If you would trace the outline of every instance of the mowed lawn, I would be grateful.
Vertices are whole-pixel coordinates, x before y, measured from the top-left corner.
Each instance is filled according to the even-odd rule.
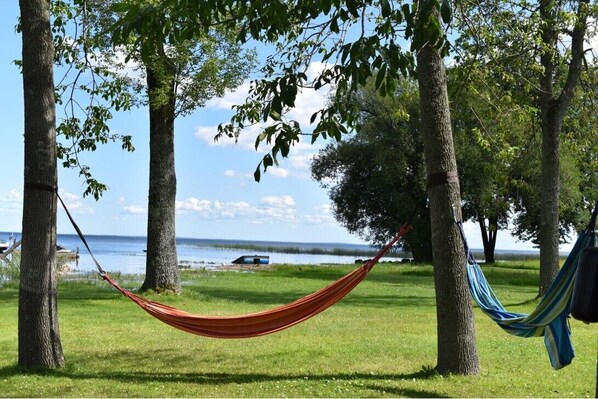
[[[475,322],[482,375],[470,377],[437,375],[433,370],[436,360],[436,321],[432,267],[425,266],[381,264],[376,266],[364,282],[339,303],[312,319],[276,334],[252,339],[228,340],[199,337],[176,330],[154,319],[98,278],[93,277],[86,281],[63,281],[59,288],[60,332],[67,365],[64,369],[41,372],[23,372],[17,368],[17,322],[18,288],[10,285],[0,289],[0,396],[9,397],[397,397],[594,397],[598,327],[571,320],[576,355],[572,365],[558,371],[551,369],[542,338],[518,338],[506,334],[476,308]],[[183,273],[183,293],[179,296],[153,294],[152,299],[199,314],[228,315],[259,311],[292,301],[328,284],[351,270],[355,266],[280,266],[256,272],[187,271]],[[485,268],[490,281],[507,308],[526,313],[536,305],[538,271],[526,265],[507,264],[503,267]],[[125,276],[116,276],[116,280],[125,281]],[[132,288],[140,283],[124,283]]]

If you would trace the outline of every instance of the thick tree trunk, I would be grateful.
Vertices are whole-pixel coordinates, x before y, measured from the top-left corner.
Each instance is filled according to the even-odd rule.
[[[479,370],[472,307],[466,280],[464,251],[457,227],[453,220],[453,207],[460,217],[460,192],[458,180],[452,182],[448,181],[441,182],[428,189],[434,263],[434,274],[437,312],[438,356],[437,370],[442,374],[478,374]],[[424,141],[424,150],[428,175],[440,175],[457,170],[453,142],[444,65],[441,56],[433,46],[426,45],[418,51],[417,62],[421,113],[422,117],[421,124]]]
[[[174,87],[174,73],[162,70],[157,71],[146,65],[149,101],[150,125],[150,166],[148,206],[147,245],[147,257],[145,281],[142,286],[142,290],[172,291],[178,292],[180,288],[178,264],[176,246],[175,213],[176,199],[176,183],[174,145],[175,98]]]
[[[23,46],[22,50],[24,101],[24,142],[25,146],[24,165],[24,198],[23,205],[21,266],[18,319],[18,365],[25,368],[52,368],[64,366],[64,361],[59,332],[57,312],[57,284],[55,272],[56,232],[56,194],[50,190],[57,185],[56,138],[55,129],[55,105],[53,75],[53,57],[54,51],[50,27],[49,0],[20,0],[21,24]]]

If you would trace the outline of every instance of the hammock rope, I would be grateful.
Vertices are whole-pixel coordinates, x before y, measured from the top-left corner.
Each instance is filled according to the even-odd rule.
[[[260,312],[235,316],[205,316],[197,315],[163,304],[142,297],[122,287],[108,275],[94,256],[84,236],[72,217],[59,195],[57,195],[70,221],[93,260],[101,277],[108,283],[139,306],[150,315],[175,328],[197,335],[216,338],[247,338],[260,336],[277,332],[302,322],[318,314],[338,302],[362,281],[374,266],[411,228],[410,221],[402,226],[398,234],[370,260],[352,272],[323,288],[291,303]]]
[[[544,336],[544,341],[551,364],[554,369],[559,369],[570,364],[575,355],[574,349],[570,337],[571,332],[568,323],[571,299],[576,273],[583,249],[595,245],[595,228],[598,206],[598,201],[589,222],[585,230],[581,232],[574,246],[553,282],[534,310],[528,314],[510,312],[503,306],[489,284],[482,270],[469,249],[461,221],[456,222],[459,229],[467,257],[466,267],[470,293],[480,309],[508,333],[520,337],[535,337]]]

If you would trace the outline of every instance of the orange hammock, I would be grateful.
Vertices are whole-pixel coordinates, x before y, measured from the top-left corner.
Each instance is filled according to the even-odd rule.
[[[272,333],[288,328],[312,317],[338,302],[362,281],[373,267],[390,249],[397,242],[412,228],[409,222],[402,226],[398,234],[372,259],[352,272],[329,285],[307,296],[288,304],[265,311],[250,314],[235,316],[199,316],[141,297],[119,286],[102,268],[94,256],[84,236],[59,195],[57,195],[69,219],[92,258],[103,279],[154,317],[171,326],[190,333],[215,338],[244,338],[255,337]]]
[[[235,316],[199,316],[141,297],[121,287],[105,273],[101,273],[102,277],[111,285],[133,301],[152,316],[171,326],[190,333],[215,338],[244,338],[255,337],[272,333],[291,327],[320,313],[340,300],[362,281],[377,262],[399,239],[410,230],[411,226],[407,223],[401,229],[397,236],[378,253],[374,258],[352,272],[329,285],[307,296],[288,304],[265,311],[250,314]]]

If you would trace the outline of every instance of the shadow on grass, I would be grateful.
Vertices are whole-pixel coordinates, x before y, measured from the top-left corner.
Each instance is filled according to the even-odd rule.
[[[379,374],[364,373],[292,374],[240,373],[236,374],[221,372],[199,373],[155,372],[125,371],[87,373],[78,371],[74,372],[68,367],[64,369],[40,370],[25,370],[15,366],[0,368],[0,379],[5,379],[16,375],[23,376],[29,375],[34,376],[65,378],[76,380],[96,380],[117,381],[127,384],[161,383],[211,385],[246,384],[301,381],[306,383],[313,382],[347,381],[366,381],[363,387],[369,390],[404,397],[430,397],[437,398],[446,397],[434,391],[395,387],[386,385],[381,382],[403,380],[407,381],[420,380],[425,380],[438,377],[436,373],[426,368],[414,373],[392,374],[393,373]]]
[[[433,271],[430,267],[420,267],[393,265],[387,265],[383,264],[375,266],[366,278],[367,281],[376,282],[394,283],[417,282],[421,283],[426,281],[428,277],[432,283]],[[320,280],[324,282],[331,282],[347,274],[360,267],[362,265],[355,265],[355,267],[339,266],[275,266],[274,272],[277,277],[309,279]],[[261,272],[257,275],[262,275],[267,278],[271,272]],[[424,279],[415,279],[412,277],[423,277]]]
[[[322,281],[321,286],[311,291],[293,290],[281,292],[269,292],[258,288],[252,289],[215,287],[193,284],[183,287],[189,293],[188,298],[183,293],[182,298],[188,299],[194,298],[200,301],[218,301],[222,300],[260,305],[267,307],[273,307],[292,302],[328,285],[346,273],[348,269],[327,268],[309,271],[309,266],[307,271],[302,271],[295,268],[284,268],[282,272],[276,271],[276,278],[307,278]],[[354,291],[341,300],[337,306],[353,306],[357,305],[373,307],[405,306],[434,306],[434,295],[402,295],[399,287],[398,291],[394,288],[396,294],[370,294],[362,289],[358,292]],[[59,288],[59,298],[61,302],[73,301],[80,302],[82,306],[91,301],[113,300],[123,298],[121,294],[105,282],[99,281],[74,281],[61,282]],[[411,284],[422,284],[414,281],[410,278],[393,272],[376,273],[372,273],[364,280],[370,283],[375,282]],[[0,290],[0,300],[10,300],[18,298],[18,289],[11,289]],[[149,295],[142,295],[159,302],[170,303],[180,300],[175,296],[171,302],[168,295],[155,296]],[[272,278],[265,271],[264,278]]]
[[[10,288],[11,289],[1,289],[0,292],[0,301],[18,300],[18,289],[14,289]]]
[[[528,286],[537,287],[539,282],[539,274],[538,270],[517,270],[501,268],[495,267],[497,268],[483,268],[483,272],[488,280],[492,284],[498,284],[512,286]]]
[[[305,296],[311,292],[294,291],[278,292],[266,292],[255,290],[249,290],[225,288],[200,287],[192,289],[207,300],[222,300],[237,301],[245,303],[263,305],[267,307],[273,307],[283,304],[287,304]],[[334,306],[357,306],[379,307],[424,306],[434,306],[435,302],[433,295],[421,296],[394,294],[369,294],[363,290],[359,292],[351,292]]]

